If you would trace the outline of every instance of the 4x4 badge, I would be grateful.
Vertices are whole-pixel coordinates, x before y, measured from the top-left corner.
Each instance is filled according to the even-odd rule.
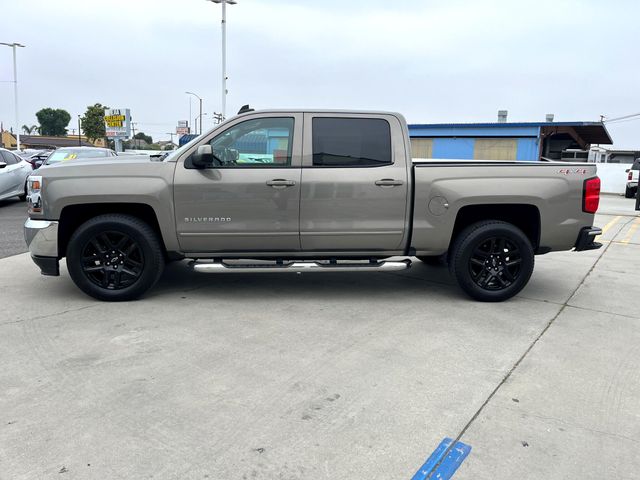
[[[570,168],[563,168],[558,171],[558,173],[566,175],[573,174],[579,174],[584,175],[587,173],[587,169],[583,168],[574,168],[576,169]]]

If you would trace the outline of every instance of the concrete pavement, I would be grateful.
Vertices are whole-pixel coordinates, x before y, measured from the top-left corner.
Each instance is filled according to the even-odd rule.
[[[0,259],[0,363],[0,479],[64,478],[261,479],[409,479],[444,436],[459,438],[474,448],[454,478],[637,478],[640,457],[633,452],[640,441],[640,392],[638,388],[640,321],[640,276],[640,221],[632,216],[598,215],[596,225],[606,226],[605,247],[599,251],[554,253],[539,257],[531,283],[516,299],[498,305],[471,302],[453,286],[444,267],[430,268],[418,262],[406,273],[206,275],[193,273],[182,263],[170,265],[157,288],[142,301],[114,304],[95,302],[75,288],[64,269],[60,278],[41,277],[26,254]]]

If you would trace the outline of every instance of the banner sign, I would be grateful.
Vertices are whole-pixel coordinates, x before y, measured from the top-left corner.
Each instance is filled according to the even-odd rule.
[[[106,137],[110,138],[115,138],[126,139],[131,137],[131,126],[130,122],[131,118],[129,109],[109,109],[105,111],[104,121],[105,120]]]

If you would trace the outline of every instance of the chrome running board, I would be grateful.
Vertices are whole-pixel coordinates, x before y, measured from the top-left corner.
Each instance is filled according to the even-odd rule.
[[[194,261],[189,264],[194,271],[206,273],[253,273],[298,272],[334,272],[338,271],[365,272],[383,272],[404,270],[410,268],[411,264],[410,260],[406,259],[399,261],[369,262],[370,261],[358,262],[329,262],[307,261],[297,261],[278,263],[274,262],[264,263],[229,263],[224,261],[216,261],[212,262],[202,261]]]

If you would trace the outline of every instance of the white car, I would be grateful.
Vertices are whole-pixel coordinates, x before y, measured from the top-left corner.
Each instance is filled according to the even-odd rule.
[[[8,150],[0,148],[0,200],[2,200],[16,196],[24,201],[26,198],[26,181],[33,168],[31,164]]]
[[[638,189],[638,183],[640,171],[640,158],[637,158],[634,162],[631,168],[626,170],[627,175],[627,179],[625,193],[625,198],[631,198],[635,197]]]

